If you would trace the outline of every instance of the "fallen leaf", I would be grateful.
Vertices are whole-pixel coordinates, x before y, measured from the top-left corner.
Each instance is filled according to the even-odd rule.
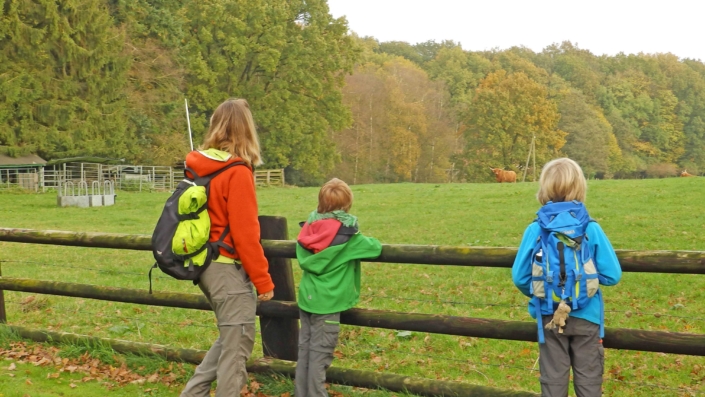
[[[32,385],[33,384],[30,379],[26,379],[25,383],[28,385]]]
[[[8,368],[8,370],[13,371],[17,368],[16,367],[15,363],[11,363]]]
[[[255,381],[251,381],[249,387],[252,392],[256,392],[261,386],[259,383]]]
[[[76,388],[78,386],[73,383],[71,383],[68,385],[72,388]]]

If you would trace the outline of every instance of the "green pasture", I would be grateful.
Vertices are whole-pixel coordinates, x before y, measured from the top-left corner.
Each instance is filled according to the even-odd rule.
[[[540,205],[535,201],[536,183],[518,184],[408,184],[352,186],[356,198],[351,212],[359,216],[362,233],[379,238],[383,243],[518,247],[524,230]],[[533,343],[460,337],[344,326],[335,365],[538,392],[537,345]],[[598,220],[617,249],[660,250],[705,250],[705,178],[674,178],[670,179],[589,181],[587,206],[592,217]],[[509,269],[365,263],[360,308],[530,321],[525,306],[527,300],[513,286]],[[206,350],[217,336],[213,315],[209,312],[36,295],[31,301],[25,293],[5,292],[10,324]],[[607,326],[695,333],[705,333],[705,276],[625,273],[619,285],[604,289]],[[148,288],[147,271],[153,262],[149,252],[0,243],[1,275],[144,289]],[[102,208],[57,208],[54,194],[0,194],[1,227],[150,234],[168,193],[119,193],[115,206]],[[705,358],[607,349],[605,367],[605,396],[652,396],[695,395],[705,393]],[[315,208],[318,188],[259,188],[260,214],[286,216],[292,240],[298,232],[298,224]],[[198,293],[198,287],[158,275],[154,289]],[[159,395],[176,396],[179,388],[159,389]],[[294,391],[290,383],[275,381],[282,391]],[[0,388],[4,388],[2,369],[7,366],[0,362]],[[366,395],[385,396],[390,394],[369,391]],[[253,356],[262,355],[259,341]],[[338,389],[354,396],[352,389]],[[300,274],[294,261],[296,281]]]

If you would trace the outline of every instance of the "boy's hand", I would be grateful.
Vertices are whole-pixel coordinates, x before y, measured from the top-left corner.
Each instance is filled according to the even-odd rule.
[[[272,299],[274,294],[272,289],[271,291],[261,294],[258,295],[258,300],[261,301],[267,301]]]

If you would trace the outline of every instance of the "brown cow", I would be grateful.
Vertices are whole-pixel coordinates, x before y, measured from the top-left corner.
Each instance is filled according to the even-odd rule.
[[[688,173],[687,170],[685,170],[679,175],[682,177],[693,177],[694,175]]]
[[[515,183],[516,181],[516,173],[513,171],[506,171],[499,168],[493,168],[489,167],[495,175],[497,182],[501,183],[505,182],[510,183]]]

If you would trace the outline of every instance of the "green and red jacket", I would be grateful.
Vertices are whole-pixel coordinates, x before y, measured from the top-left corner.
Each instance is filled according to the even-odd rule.
[[[357,226],[345,227],[339,220],[332,218],[305,223],[299,235],[296,250],[298,261],[303,273],[299,288],[298,304],[300,309],[313,314],[330,314],[344,311],[355,306],[359,299],[361,276],[361,259],[373,259],[381,254],[382,245],[377,239],[364,236],[357,230]]]

